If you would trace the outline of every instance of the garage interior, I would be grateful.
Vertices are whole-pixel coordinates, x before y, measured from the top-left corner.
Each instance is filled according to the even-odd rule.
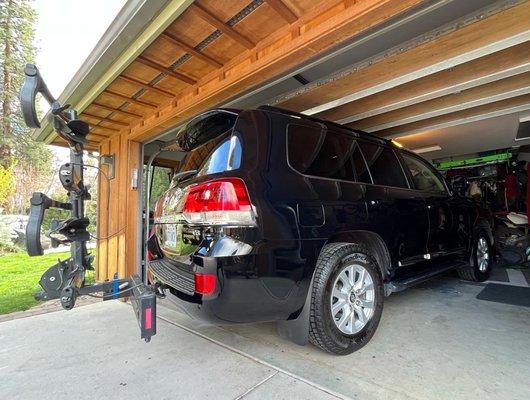
[[[517,268],[530,260],[530,243],[526,237],[526,199],[530,136],[530,71],[526,54],[530,49],[526,30],[520,19],[529,5],[525,2],[450,1],[446,2],[432,2],[388,24],[347,43],[338,50],[296,69],[282,78],[218,106],[236,108],[254,108],[265,104],[336,122],[396,141],[434,163],[459,195],[474,197],[493,211],[498,229],[497,264],[514,267],[495,269],[494,280],[505,283],[512,281],[526,288],[530,280],[530,272],[525,268]],[[176,126],[145,145],[144,156],[158,155],[153,162],[168,173],[186,155],[170,145],[180,127]],[[518,297],[523,293],[515,290],[513,296]],[[521,299],[522,304],[528,304],[530,299]],[[159,195],[154,192],[151,203]],[[168,144],[167,151],[158,152]]]
[[[451,274],[388,298],[379,331],[367,349],[336,361],[310,347],[299,348],[276,337],[270,324],[218,328],[193,321],[173,310],[170,303],[161,308],[162,329],[177,328],[274,369],[290,373],[335,397],[347,398],[356,392],[360,398],[447,398],[447,381],[452,385],[451,398],[522,398],[530,391],[528,362],[530,338],[530,242],[526,214],[530,199],[528,180],[530,155],[530,1],[454,0],[355,1],[351,0],[202,0],[194,1],[157,1],[150,11],[138,6],[133,17],[118,16],[116,21],[145,34],[106,32],[115,40],[74,79],[60,98],[81,111],[80,117],[92,125],[88,147],[103,156],[113,156],[112,165],[101,163],[104,172],[116,171],[109,185],[100,179],[98,235],[109,239],[98,241],[97,280],[103,280],[142,271],[147,172],[170,178],[185,155],[170,145],[181,126],[199,113],[214,107],[247,108],[270,105],[339,123],[393,140],[435,163],[458,193],[488,205],[495,214],[497,259],[491,280],[482,284],[464,283]],[[61,144],[48,125],[36,132],[36,137],[50,144]],[[143,170],[144,194],[140,184],[131,184],[131,177]],[[103,306],[102,314],[123,306]],[[132,13],[130,1],[122,13]]]

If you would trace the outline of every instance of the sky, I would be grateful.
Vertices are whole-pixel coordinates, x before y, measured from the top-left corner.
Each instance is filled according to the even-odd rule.
[[[38,15],[36,27],[37,65],[53,96],[57,98],[86,59],[127,0],[34,0],[33,5]],[[64,162],[69,153],[66,149],[52,147],[59,163]],[[44,99],[41,103],[42,110],[46,111],[48,106]]]
[[[32,3],[39,16],[36,27],[37,64],[52,94],[57,98],[95,46],[124,4],[126,0],[36,0]]]

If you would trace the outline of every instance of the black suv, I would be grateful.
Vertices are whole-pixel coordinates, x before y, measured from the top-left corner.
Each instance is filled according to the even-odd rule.
[[[177,134],[178,145],[186,154],[169,190],[158,200],[154,212],[154,226],[148,244],[149,278],[171,292],[170,297],[189,314],[218,323],[241,323],[276,320],[281,335],[301,344],[311,342],[327,351],[338,354],[348,354],[360,348],[369,341],[377,327],[382,313],[384,297],[448,270],[456,269],[461,278],[474,281],[485,281],[489,276],[492,236],[488,218],[472,200],[453,196],[444,179],[428,162],[392,142],[329,122],[266,106],[251,110],[216,109],[194,119]]]

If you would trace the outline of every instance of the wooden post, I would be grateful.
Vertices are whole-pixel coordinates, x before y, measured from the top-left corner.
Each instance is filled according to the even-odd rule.
[[[140,236],[138,233],[141,229],[141,202],[140,183],[142,171],[141,152],[141,143],[129,140],[125,134],[113,136],[113,137],[101,143],[99,149],[100,155],[114,155],[114,177],[108,181],[101,173],[99,178],[98,213],[98,238],[96,270],[96,279],[100,281],[112,278],[117,271],[119,278],[127,277],[136,272],[140,261]],[[104,172],[108,175],[110,166],[100,165]],[[136,173],[136,188],[133,187],[133,178]]]

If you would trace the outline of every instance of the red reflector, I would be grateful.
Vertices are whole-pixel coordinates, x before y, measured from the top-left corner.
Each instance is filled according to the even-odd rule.
[[[202,294],[211,294],[215,291],[216,285],[216,276],[211,274],[195,274],[194,279],[195,277],[195,292]]]
[[[150,307],[145,309],[145,329],[151,329],[152,327],[152,310]]]
[[[192,186],[189,190],[183,210],[183,212],[191,213],[195,212],[216,211],[247,211],[251,209],[251,205],[247,190],[243,181],[237,178],[225,178],[227,179],[213,181]]]

